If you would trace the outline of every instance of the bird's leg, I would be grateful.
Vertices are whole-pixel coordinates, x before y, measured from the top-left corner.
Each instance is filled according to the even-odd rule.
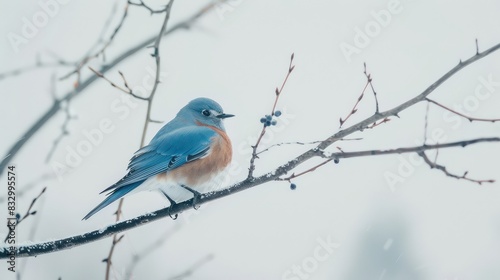
[[[187,186],[183,185],[180,186],[187,190],[191,192],[193,195],[194,196],[193,199],[192,207],[196,210],[198,210],[200,206],[198,205],[197,204],[199,200],[201,197],[201,193]]]
[[[169,216],[174,220],[176,220],[178,218],[178,214],[176,212],[176,214],[172,216],[172,214],[170,212],[173,206],[177,204],[173,199],[169,197],[165,191],[161,190],[161,191],[165,197],[169,200],[170,204],[169,209]]]

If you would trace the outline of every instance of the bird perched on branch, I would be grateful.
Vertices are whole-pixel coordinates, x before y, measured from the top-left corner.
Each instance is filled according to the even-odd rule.
[[[145,190],[159,189],[167,198],[171,204],[189,199],[193,194],[196,199],[200,194],[196,189],[211,180],[230,164],[232,156],[232,147],[231,142],[225,131],[223,119],[235,116],[224,113],[222,107],[216,102],[208,98],[198,98],[193,100],[180,110],[174,119],[161,128],[148,145],[138,150],[131,159],[128,166],[128,173],[119,181],[101,192],[108,192],[107,197],[83,218],[85,220],[110,204],[126,195]]]

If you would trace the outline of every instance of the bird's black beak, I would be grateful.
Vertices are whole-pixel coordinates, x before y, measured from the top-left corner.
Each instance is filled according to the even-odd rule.
[[[225,114],[223,113],[218,115],[215,117],[222,119],[233,117],[236,115],[230,114]]]

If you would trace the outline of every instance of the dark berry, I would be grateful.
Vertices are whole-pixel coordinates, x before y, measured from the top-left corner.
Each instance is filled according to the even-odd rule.
[[[275,126],[277,123],[277,121],[276,120],[272,120],[271,123],[271,125]]]
[[[290,185],[290,189],[293,190],[295,190],[297,186],[295,186],[297,185],[293,183]]]
[[[267,115],[265,116],[268,121],[271,121],[272,120],[272,116],[271,115]]]
[[[265,126],[270,126],[271,125],[271,121],[267,120],[265,123]]]
[[[261,124],[262,123],[265,123],[267,119],[263,117],[263,118],[260,119]]]
[[[339,159],[337,158],[335,158],[334,161],[335,164],[338,164],[339,163]]]
[[[277,110],[279,111],[275,111],[274,115],[277,117],[281,116],[282,112],[281,114],[281,111]]]

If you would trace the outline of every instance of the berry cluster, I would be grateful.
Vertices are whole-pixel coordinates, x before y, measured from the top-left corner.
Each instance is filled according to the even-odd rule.
[[[269,115],[265,115],[265,117],[262,117],[260,120],[261,123],[266,127],[273,125],[273,126],[277,124],[277,122],[274,118],[273,120],[273,116]],[[281,110],[280,112],[279,110],[274,112],[274,116],[277,117],[281,116]]]

